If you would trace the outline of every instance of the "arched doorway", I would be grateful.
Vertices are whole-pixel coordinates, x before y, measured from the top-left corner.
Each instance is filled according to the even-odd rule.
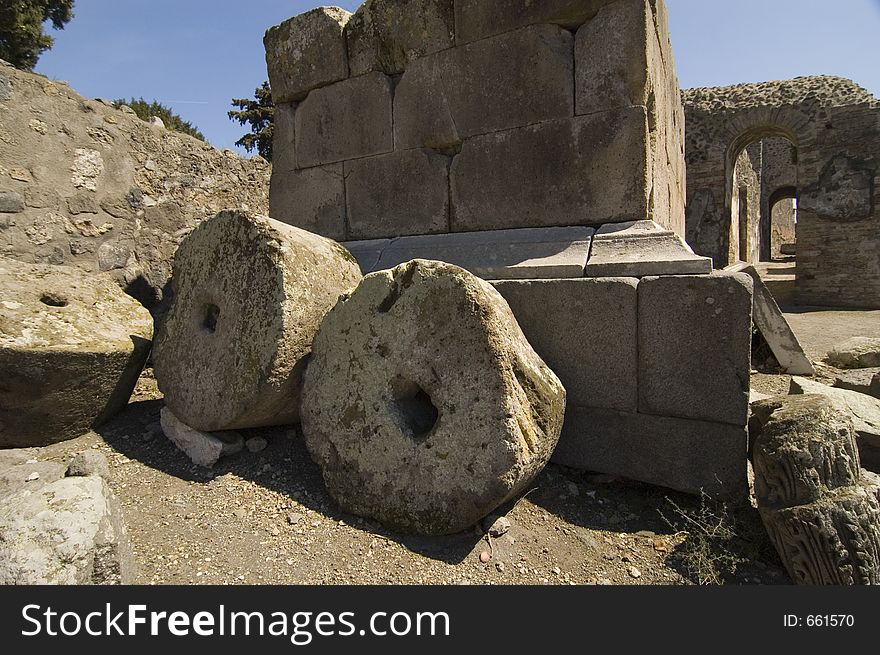
[[[796,249],[797,201],[797,188],[793,186],[786,186],[771,192],[767,205],[769,218],[769,245],[770,249],[769,260],[774,261],[789,259],[795,255]]]

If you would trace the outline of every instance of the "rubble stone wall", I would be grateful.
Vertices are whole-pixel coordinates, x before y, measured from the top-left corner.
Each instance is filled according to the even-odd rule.
[[[718,88],[693,89],[683,92],[687,127],[687,240],[698,253],[712,257],[717,268],[728,264],[733,187],[731,180],[736,160],[744,146],[763,139],[783,137],[797,147],[797,300],[802,304],[856,307],[880,307],[880,241],[877,174],[880,145],[880,102],[850,79],[822,76]]]
[[[271,216],[340,241],[528,227],[594,225],[650,219],[684,235],[684,192],[683,115],[663,0],[557,0],[539,3],[522,0],[367,0],[354,15],[337,8],[318,8],[269,29],[265,37],[267,63],[276,109],[270,208]]]

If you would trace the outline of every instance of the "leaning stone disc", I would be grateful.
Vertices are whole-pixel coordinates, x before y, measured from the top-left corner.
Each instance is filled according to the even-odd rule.
[[[390,527],[414,533],[447,534],[467,528],[524,488],[547,462],[557,442],[563,419],[565,392],[559,380],[531,348],[503,298],[490,285],[457,266],[435,262],[418,260],[370,275],[328,314],[317,336],[304,385],[302,424],[306,445],[320,467],[330,492],[345,511],[378,519]]]
[[[172,280],[174,294],[169,312],[158,332],[153,356],[156,378],[170,411],[187,425],[202,432],[292,423],[298,419],[302,372],[317,329],[326,312],[362,277],[356,262],[343,247],[330,240],[265,217],[234,211],[225,211],[203,222],[183,241],[175,257]]]

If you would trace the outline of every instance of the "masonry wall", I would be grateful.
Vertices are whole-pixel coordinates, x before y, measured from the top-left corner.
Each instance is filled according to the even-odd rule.
[[[536,3],[519,0],[369,0],[354,15],[337,8],[318,8],[266,31],[267,62],[276,108],[270,211],[274,217],[338,240],[349,240],[528,227],[593,225],[651,219],[683,235],[685,181],[682,110],[663,0],[558,0]]]

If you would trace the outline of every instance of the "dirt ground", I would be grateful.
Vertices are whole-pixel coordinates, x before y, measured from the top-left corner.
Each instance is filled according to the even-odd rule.
[[[65,461],[87,447],[105,452],[111,466],[111,485],[122,506],[139,569],[138,584],[586,584],[645,585],[725,583],[730,584],[786,584],[790,583],[753,507],[735,510],[659,488],[550,464],[521,499],[497,511],[511,522],[507,533],[493,538],[482,528],[445,538],[416,538],[388,532],[377,523],[341,513],[324,488],[318,468],[310,459],[295,427],[242,431],[243,437],[263,436],[269,444],[262,452],[245,451],[222,460],[212,469],[197,468],[163,435],[158,423],[162,397],[149,369],[142,376],[127,409],[99,431],[46,449],[49,458]],[[880,312],[850,312],[797,309],[788,313],[789,321],[814,361],[834,344],[855,335],[880,336]],[[768,367],[752,374],[752,388],[767,394],[787,393],[789,378]],[[828,378],[834,371],[820,366],[821,377]]]

